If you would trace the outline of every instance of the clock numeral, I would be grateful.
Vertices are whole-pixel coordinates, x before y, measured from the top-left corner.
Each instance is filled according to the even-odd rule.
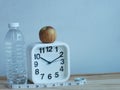
[[[39,69],[35,69],[35,74],[38,75],[39,73]]]
[[[58,52],[58,47],[56,45],[55,50],[56,48],[56,52]]]
[[[49,80],[53,78],[53,76],[50,72],[48,75],[45,76],[47,76]],[[59,72],[55,72],[54,77],[57,78],[59,77]],[[46,74],[42,73],[39,75],[41,76],[41,80],[44,79],[45,75]],[[39,73],[39,69],[36,69],[36,75],[40,74]]]
[[[55,78],[58,78],[59,76],[59,72],[55,72]]]
[[[53,51],[54,48],[57,53],[58,51],[58,47],[57,46],[53,48],[52,46],[47,46],[49,47],[45,47],[39,48],[40,53],[51,52]]]
[[[48,74],[48,79],[52,79],[52,74]]]
[[[40,53],[45,53],[45,48],[40,48],[39,51],[40,49]]]
[[[50,46],[48,47],[46,47],[47,52],[52,52],[52,48],[54,47]]]
[[[34,63],[34,67],[38,67],[38,62],[36,60]]]
[[[34,54],[34,59],[40,59],[40,54],[38,53],[39,54]]]
[[[60,68],[60,71],[64,71],[64,67],[62,65]]]
[[[60,57],[63,57],[63,53],[64,54],[61,50],[60,55]]]
[[[52,52],[53,47],[52,46],[48,46],[48,47],[39,48],[40,52],[40,53],[51,52]]]
[[[64,59],[61,59],[61,63],[59,64],[64,64]]]
[[[41,78],[42,80],[45,74],[43,73],[39,74],[41,75]]]

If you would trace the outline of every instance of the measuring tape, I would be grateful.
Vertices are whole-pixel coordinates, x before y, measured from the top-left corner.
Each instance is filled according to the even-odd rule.
[[[87,83],[86,80],[78,80],[80,81],[76,80],[78,81],[73,81],[63,82],[59,83],[61,82],[57,83],[53,83],[43,84],[13,84],[8,86],[11,88],[43,88],[54,87],[67,86],[77,86],[75,85],[79,86],[77,85],[83,85]]]

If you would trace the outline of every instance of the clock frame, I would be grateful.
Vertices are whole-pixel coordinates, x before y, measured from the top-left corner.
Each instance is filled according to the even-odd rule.
[[[28,75],[30,80],[34,83],[51,83],[60,82],[64,82],[68,80],[70,76],[70,52],[69,47],[66,43],[60,42],[56,42],[52,43],[35,43],[30,45],[28,49],[29,52],[28,57],[29,55],[28,64],[28,69],[29,67],[28,73],[29,73]]]

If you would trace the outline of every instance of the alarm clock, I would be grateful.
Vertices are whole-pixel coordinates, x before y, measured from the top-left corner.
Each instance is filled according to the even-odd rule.
[[[60,42],[56,42],[56,41],[53,43],[43,43],[39,42],[31,44],[28,49],[29,54],[28,55],[29,59],[28,60],[28,74],[29,80],[33,82],[34,83],[49,83],[64,82],[68,80],[70,76],[70,52],[69,47],[66,43]]]

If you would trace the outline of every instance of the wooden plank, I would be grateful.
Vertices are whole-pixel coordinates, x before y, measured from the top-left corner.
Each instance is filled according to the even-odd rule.
[[[62,87],[46,88],[40,89],[43,90],[120,90],[120,73],[105,73],[103,74],[85,74],[75,75],[71,75],[70,81],[71,80],[72,80],[76,77],[83,77],[87,79],[87,84],[82,86],[74,86]],[[5,77],[0,77],[0,89],[5,90],[12,90],[7,87],[7,86]],[[14,89],[17,90],[30,90],[28,89]],[[38,89],[29,89],[32,90],[40,90]]]

